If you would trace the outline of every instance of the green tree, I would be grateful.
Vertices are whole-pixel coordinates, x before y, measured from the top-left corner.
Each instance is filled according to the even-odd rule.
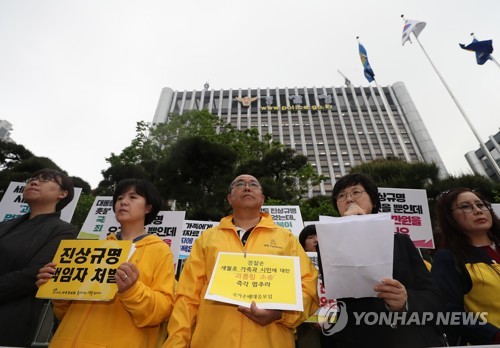
[[[228,184],[235,175],[248,171],[260,179],[269,198],[291,202],[298,201],[309,184],[318,183],[321,179],[307,163],[307,159],[271,140],[271,135],[260,135],[256,129],[239,130],[230,124],[225,123],[217,116],[211,114],[206,110],[189,112],[182,115],[170,115],[168,123],[151,126],[141,121],[137,126],[137,135],[130,145],[120,154],[112,154],[107,160],[111,166],[103,172],[104,179],[96,192],[110,192],[117,181],[125,176],[143,177],[152,181],[160,190],[168,202],[175,202],[177,210],[186,209],[188,218],[215,219],[227,214],[229,207],[225,204]]]
[[[305,199],[300,206],[303,221],[318,221],[320,215],[325,216],[339,216],[339,214],[333,207],[331,199],[331,196],[319,196],[313,197],[309,199]]]
[[[0,140],[0,169],[1,171],[12,168],[15,165],[29,158],[34,156],[32,152],[27,149],[22,145],[10,142],[5,142],[7,141]]]
[[[78,230],[81,229],[86,218],[96,197],[89,193],[84,193],[83,191],[79,198],[78,202],[71,220],[71,223],[77,226]]]
[[[449,176],[446,178],[439,181],[428,187],[427,191],[428,197],[434,199],[442,192],[453,188],[464,187],[475,190],[481,193],[491,202],[500,202],[498,199],[498,194],[500,191],[500,184],[480,175],[465,174],[460,176]]]
[[[232,178],[233,172],[233,164],[237,157],[236,153],[227,146],[209,141],[201,137],[195,136],[183,138],[173,145],[169,156],[160,166],[162,177],[158,187],[170,199],[175,200],[176,210],[186,210],[187,219],[218,220],[227,212],[227,207],[224,202],[228,191],[228,184]]]
[[[313,185],[318,184],[323,177],[318,176],[312,167],[307,161],[307,157],[296,153],[293,149],[285,147],[281,145],[274,145],[263,153],[262,157],[246,161],[236,168],[236,174],[251,173],[259,178],[264,189],[266,196],[270,199],[288,203],[289,204],[296,204],[300,202],[303,194],[308,189],[309,185]]]
[[[435,163],[419,162],[409,162],[393,157],[392,158],[375,160],[371,162],[363,163],[352,168],[350,173],[361,173],[371,176],[375,183],[380,187],[405,188],[424,189],[430,184],[439,181],[439,169]]]

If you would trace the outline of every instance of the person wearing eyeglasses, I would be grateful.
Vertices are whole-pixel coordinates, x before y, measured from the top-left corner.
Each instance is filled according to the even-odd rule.
[[[500,220],[482,194],[467,188],[456,188],[445,192],[438,196],[436,207],[438,225],[442,240],[442,248],[435,253],[431,272],[433,277],[447,299],[446,311],[460,314],[458,325],[446,327],[448,334],[455,344],[464,345],[500,344]],[[487,312],[487,323],[462,322],[462,314]]]
[[[298,239],[288,230],[275,224],[269,214],[261,212],[265,197],[260,183],[253,175],[243,174],[235,178],[230,185],[227,199],[233,210],[233,214],[222,218],[219,225],[204,231],[194,244],[179,279],[174,308],[168,324],[168,338],[163,346],[165,348],[189,347],[194,348],[218,348],[222,347],[241,348],[294,348],[294,336],[293,329],[310,316],[318,307],[317,284],[317,271],[299,243]],[[291,256],[299,256],[304,311],[286,311],[258,308],[254,301],[250,308],[204,299],[208,284],[219,252],[231,252]]]
[[[0,222],[0,346],[24,347],[31,345],[44,301],[35,298],[37,288],[35,284],[39,268],[51,261],[61,240],[76,238],[77,232],[76,227],[60,219],[60,211],[73,199],[74,189],[71,180],[63,173],[48,168],[35,172],[32,177],[26,181],[23,193],[23,198],[30,208],[30,212],[12,220]]]
[[[50,343],[51,348],[81,347],[136,348],[155,348],[162,344],[165,336],[164,328],[172,310],[174,299],[174,266],[172,253],[168,245],[157,236],[146,233],[145,226],[153,222],[161,208],[162,200],[161,194],[151,182],[141,179],[124,179],[117,183],[113,196],[113,209],[116,219],[120,224],[119,240],[132,240],[135,250],[128,261],[119,265],[115,277],[118,292],[112,301],[72,301],[52,300],[55,315],[61,321]],[[56,264],[51,262],[39,270],[37,286],[43,286],[56,272]]]
[[[383,278],[379,283],[372,285],[378,297],[354,298],[340,298],[336,300],[344,302],[348,317],[348,322],[344,329],[332,335],[321,335],[321,347],[432,347],[441,346],[440,333],[434,325],[393,325],[384,322],[368,325],[361,321],[357,322],[354,314],[368,313],[407,312],[407,318],[414,313],[421,316],[422,312],[430,312],[435,313],[443,309],[443,302],[438,289],[432,280],[431,276],[413,243],[407,235],[394,233],[393,270],[392,277]],[[380,206],[378,187],[369,177],[355,172],[342,177],[336,181],[332,193],[332,202],[335,209],[343,216],[373,214],[377,214]],[[321,262],[321,253],[336,253],[336,246],[322,245],[320,240],[318,247],[320,271],[323,272]],[[367,239],[364,243],[371,243]]]

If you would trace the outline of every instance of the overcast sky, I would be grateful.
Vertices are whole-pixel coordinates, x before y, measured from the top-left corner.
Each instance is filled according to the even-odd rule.
[[[458,43],[470,43],[472,31],[480,39],[492,39],[499,50],[492,55],[500,59],[500,0],[380,0],[376,1],[292,0],[256,0],[252,1],[220,0],[149,1],[145,0],[0,0],[0,118],[13,123],[12,138],[39,156],[49,157],[71,175],[81,177],[95,187],[102,178],[101,171],[108,167],[105,158],[129,145],[135,134],[135,125],[140,119],[151,123],[162,87],[170,87],[175,90],[201,90],[207,80],[214,89],[341,86],[344,81],[336,69],[340,70],[357,86],[368,86],[358,54],[356,36],[360,36],[379,85],[390,85],[398,81],[404,82],[449,172],[455,175],[472,172],[463,155],[480,146],[417,43],[401,45],[402,14],[411,19],[426,21],[427,25],[420,37],[420,41],[456,96],[484,141],[500,128],[500,68],[490,61],[482,66],[476,64],[474,54],[459,48]]]

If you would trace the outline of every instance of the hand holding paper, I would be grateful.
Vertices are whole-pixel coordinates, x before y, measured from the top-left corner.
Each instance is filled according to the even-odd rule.
[[[374,286],[374,290],[378,293],[377,296],[378,298],[382,298],[391,311],[404,311],[407,299],[407,294],[405,286],[397,280],[390,278],[383,278],[380,284]]]

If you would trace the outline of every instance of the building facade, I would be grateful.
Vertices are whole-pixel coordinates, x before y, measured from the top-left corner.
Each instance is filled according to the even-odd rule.
[[[327,180],[311,190],[310,195],[327,194],[331,191],[336,179],[348,173],[351,167],[362,163],[393,156],[410,161],[435,162],[440,169],[440,175],[445,176],[447,171],[406,88],[401,81],[390,86],[378,88],[371,87],[272,88],[214,90],[205,85],[205,89],[198,91],[175,91],[170,88],[163,88],[153,121],[155,123],[168,122],[169,114],[182,114],[187,111],[206,109],[211,113],[240,129],[257,128],[260,134],[271,134],[273,139],[296,150],[300,154],[307,156],[310,164],[322,175],[327,176]]]
[[[0,120],[0,140],[8,142],[12,142],[12,140],[10,137],[10,133],[12,129],[12,124],[9,122],[5,120]]]
[[[470,166],[475,174],[482,175],[491,179],[498,182],[500,178],[493,167],[490,161],[485,154],[482,148],[480,148],[474,151],[471,151],[465,154],[465,157]],[[489,139],[484,144],[486,148],[489,152],[498,165],[500,166],[500,131],[493,135],[489,136]]]

